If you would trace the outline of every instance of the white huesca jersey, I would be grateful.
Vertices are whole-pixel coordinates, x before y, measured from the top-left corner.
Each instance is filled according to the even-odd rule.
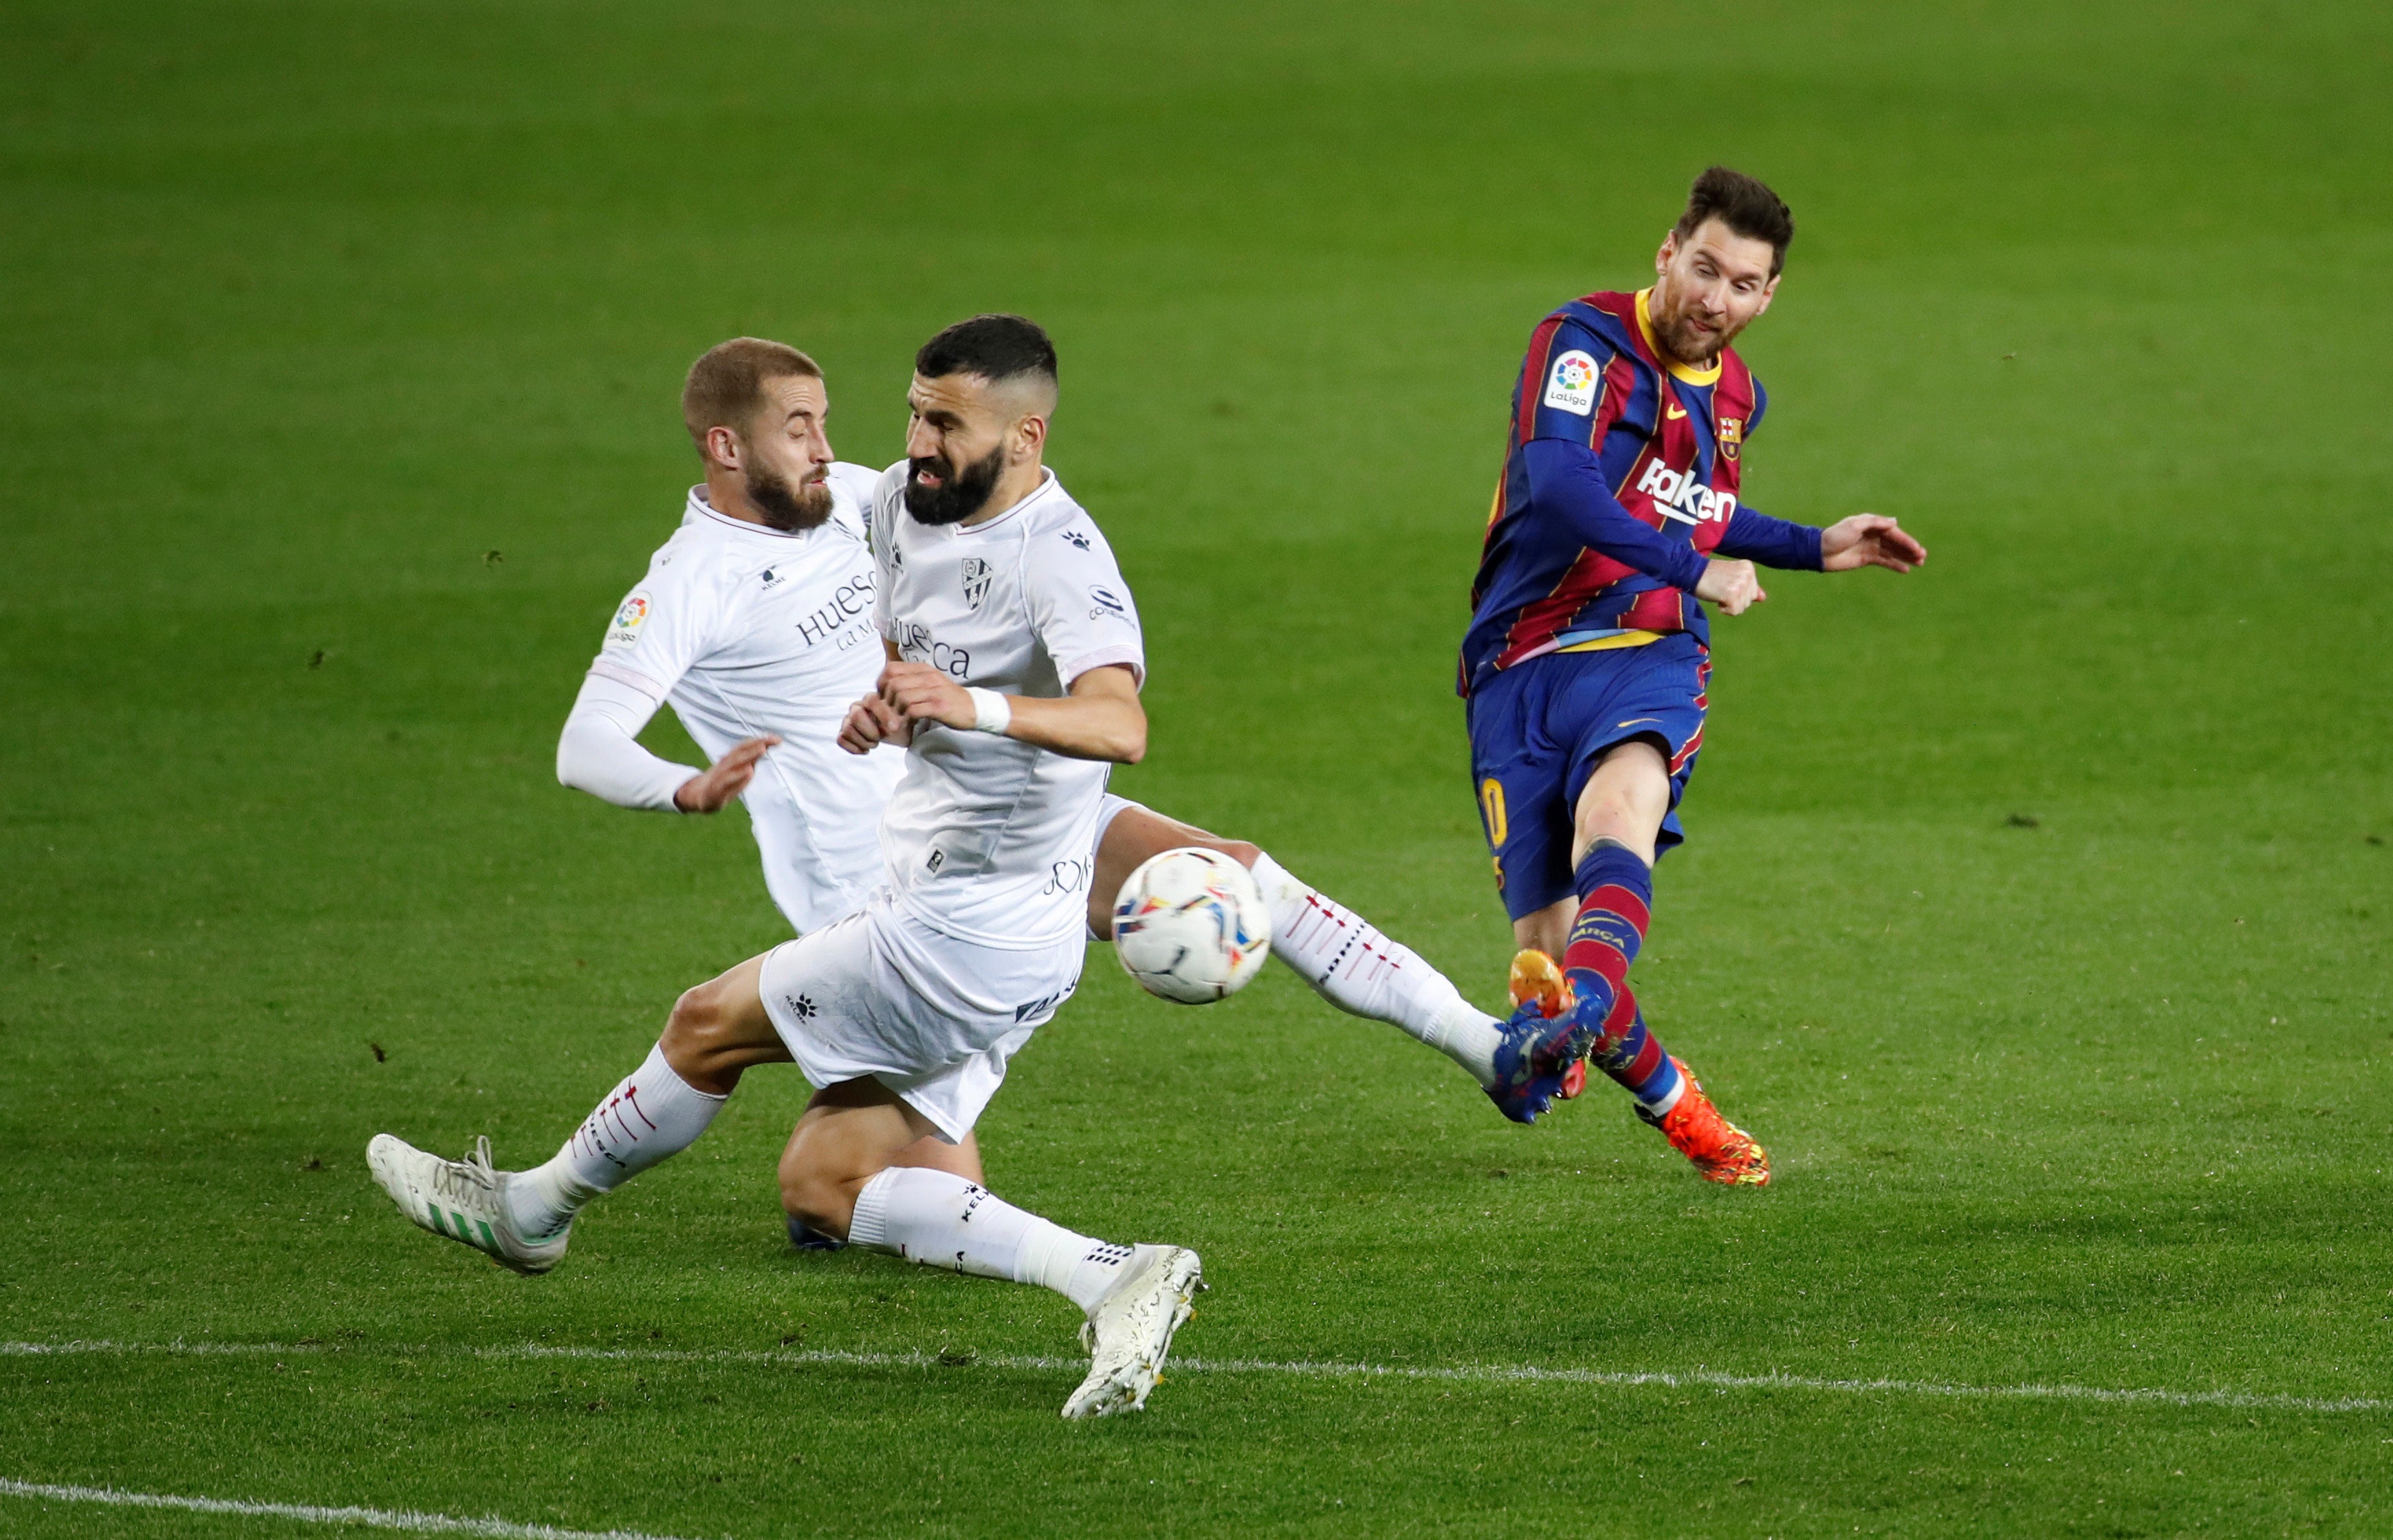
[[[879,626],[905,659],[931,664],[964,685],[1026,697],[1062,698],[1078,676],[1098,667],[1121,663],[1144,679],[1143,644],[1135,608],[1108,546],[1090,517],[1047,471],[1038,491],[995,518],[974,527],[922,525],[904,507],[905,462],[883,474],[871,504],[870,537],[880,579]],[[981,945],[1027,947],[1082,934],[1096,821],[1110,765],[1070,758],[992,734],[917,724],[904,777],[889,803],[881,830],[888,881],[906,910],[935,930]]]
[[[620,607],[591,671],[668,702],[711,761],[750,737],[779,736],[744,794],[772,897],[800,932],[812,931],[860,907],[882,876],[877,834],[882,810],[905,764],[902,754],[886,749],[860,757],[839,749],[835,738],[848,706],[872,690],[885,658],[874,621],[876,575],[863,529],[876,477],[867,467],[836,463],[830,476],[834,510],[826,524],[801,533],[778,531],[717,514],[705,501],[703,486],[691,489],[682,525],[652,558],[647,576]]]

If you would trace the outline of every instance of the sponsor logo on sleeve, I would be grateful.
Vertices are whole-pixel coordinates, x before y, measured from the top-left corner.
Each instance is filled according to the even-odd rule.
[[[644,593],[635,591],[622,602],[608,629],[605,639],[607,645],[629,645],[635,641],[638,633],[652,610],[651,599]]]
[[[1109,589],[1102,585],[1091,585],[1089,593],[1096,607],[1090,611],[1090,619],[1113,620],[1132,624],[1126,602]]]
[[[1594,409],[1601,374],[1595,359],[1584,350],[1573,349],[1565,352],[1554,360],[1543,396],[1543,406],[1589,416]]]
[[[962,594],[969,609],[977,611],[986,597],[990,582],[993,569],[990,563],[979,556],[965,556],[961,564]]]

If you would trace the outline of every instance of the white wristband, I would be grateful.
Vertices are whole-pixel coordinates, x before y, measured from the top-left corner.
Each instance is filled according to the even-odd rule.
[[[992,690],[977,687],[968,687],[966,692],[974,703],[975,712],[974,730],[1002,736],[1008,732],[1012,712],[1007,696]]]

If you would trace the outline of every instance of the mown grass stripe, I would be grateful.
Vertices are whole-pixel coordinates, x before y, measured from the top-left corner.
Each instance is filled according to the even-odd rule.
[[[489,1518],[469,1518],[405,1510],[278,1503],[132,1492],[117,1489],[32,1482],[0,1477],[0,1495],[55,1501],[292,1520],[304,1522],[486,1537],[490,1540],[672,1540],[634,1531],[582,1531]]]
[[[2190,1390],[2159,1388],[2114,1388],[2062,1383],[1971,1385],[1882,1377],[1841,1378],[1773,1373],[1746,1376],[1708,1370],[1645,1371],[1523,1365],[1397,1365],[1336,1361],[1281,1361],[1174,1357],[1168,1371],[1188,1375],[1272,1375],[1319,1378],[1370,1377],[1465,1383],[1554,1383],[1608,1387],[1794,1391],[1952,1399],[2039,1400],[2228,1409],[2363,1414],[2393,1412],[2393,1398],[2315,1397],[2228,1390]],[[827,1350],[713,1350],[615,1349],[548,1345],[339,1347],[335,1345],[216,1342],[125,1343],[106,1340],[0,1343],[0,1357],[77,1354],[259,1355],[363,1351],[399,1356],[461,1355],[490,1359],[567,1359],[605,1362],[893,1368],[974,1366],[1020,1371],[1081,1373],[1087,1365],[1082,1359],[1032,1355],[976,1354],[961,1363],[930,1354]]]

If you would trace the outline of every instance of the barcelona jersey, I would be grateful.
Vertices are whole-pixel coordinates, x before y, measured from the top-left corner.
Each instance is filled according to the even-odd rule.
[[[1818,568],[1818,531],[1756,514],[1739,505],[1740,453],[1766,410],[1766,394],[1732,348],[1702,370],[1664,359],[1654,343],[1643,294],[1602,292],[1563,305],[1536,326],[1513,392],[1506,462],[1487,526],[1457,683],[1465,697],[1497,672],[1552,652],[1641,645],[1679,632],[1707,645],[1709,625],[1693,592],[1710,555],[1747,555],[1773,566]]]

